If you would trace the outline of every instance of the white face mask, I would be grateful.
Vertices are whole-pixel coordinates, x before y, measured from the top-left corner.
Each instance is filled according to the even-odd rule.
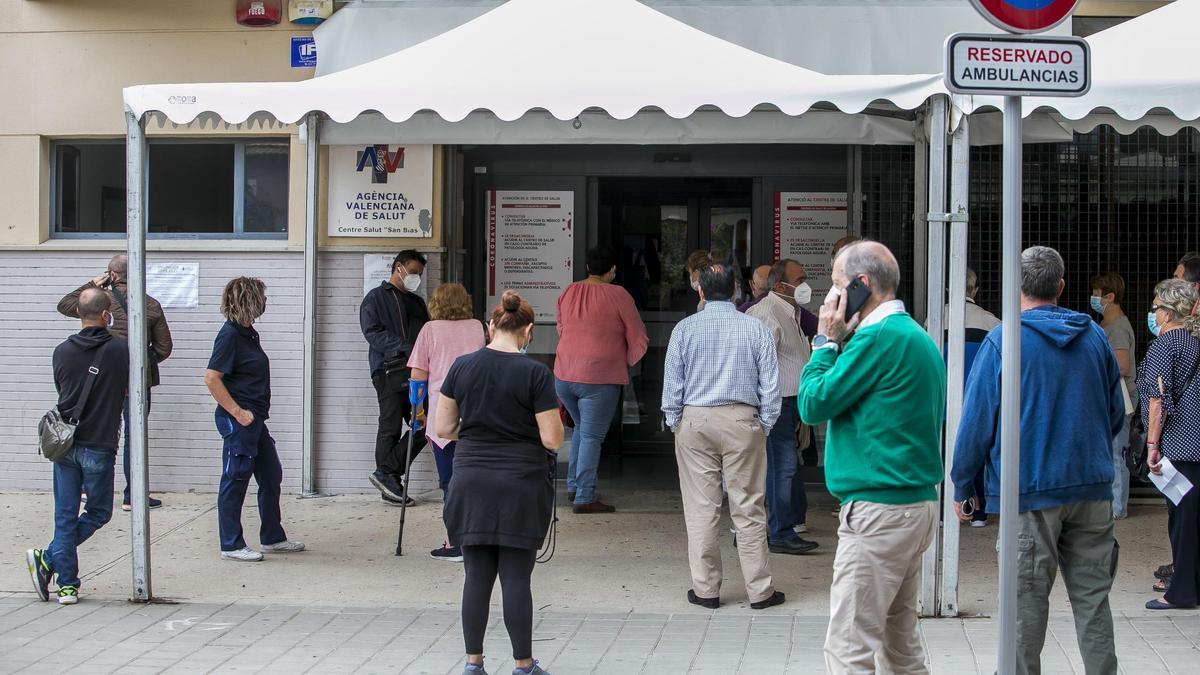
[[[812,288],[805,282],[803,282],[794,288],[793,295],[794,301],[799,305],[807,305],[812,299]]]
[[[410,292],[415,292],[420,287],[421,281],[421,277],[419,274],[409,273],[403,278],[403,284],[406,290]]]

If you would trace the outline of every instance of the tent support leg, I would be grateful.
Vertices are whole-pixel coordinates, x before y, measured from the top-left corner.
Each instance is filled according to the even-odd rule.
[[[953,617],[959,615],[958,596],[959,562],[959,523],[954,508],[953,498],[954,490],[951,473],[959,423],[962,415],[963,389],[965,374],[965,317],[967,253],[968,234],[969,118],[964,115],[952,136],[950,184],[950,216],[949,297],[947,362],[948,366],[945,441],[945,477],[943,485],[943,498],[940,604],[940,616]]]
[[[315,380],[317,339],[316,335],[318,270],[318,201],[320,113],[311,112],[307,115],[304,123],[306,134],[306,190],[305,213],[303,349],[302,422],[302,496],[313,496],[317,494],[315,471],[316,465]]]
[[[148,498],[147,405],[148,343],[149,339],[146,321],[145,285],[146,277],[145,261],[147,168],[148,153],[144,119],[126,110],[127,149],[126,156],[127,251],[128,259],[127,282],[127,318],[130,373],[128,395],[130,409],[129,428],[124,431],[128,437],[131,466],[131,558],[134,601],[149,602],[152,598]]]
[[[929,103],[928,131],[928,212],[926,216],[928,239],[927,325],[929,333],[940,351],[943,345],[944,323],[943,301],[945,289],[945,225],[942,217],[946,206],[946,163],[947,97],[935,96]],[[938,561],[940,550],[940,528],[935,528],[935,539],[923,556],[919,607],[921,616],[936,616],[938,611],[937,595],[938,585]]]

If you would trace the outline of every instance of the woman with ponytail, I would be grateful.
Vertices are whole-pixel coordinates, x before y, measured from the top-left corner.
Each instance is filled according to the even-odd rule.
[[[1156,285],[1154,303],[1147,316],[1148,328],[1155,337],[1144,359],[1138,382],[1150,469],[1156,474],[1161,474],[1164,457],[1194,485],[1200,486],[1200,381],[1196,377],[1200,359],[1200,318],[1191,313],[1198,300],[1195,287],[1184,280],[1168,279]],[[1173,563],[1155,590],[1164,592],[1163,600],[1153,599],[1146,604],[1147,609],[1193,608],[1200,604],[1200,487],[1190,489],[1177,505],[1168,500],[1168,521]]]
[[[498,577],[502,588],[504,621],[513,648],[514,675],[545,674],[532,657],[533,604],[530,583],[537,553],[546,536],[553,513],[554,486],[548,469],[547,452],[555,452],[564,440],[553,375],[545,365],[523,356],[532,340],[534,311],[515,291],[505,291],[488,324],[491,340],[485,348],[458,358],[445,375],[433,424],[438,437],[457,442],[451,481],[443,515],[451,546],[461,546],[465,571],[462,606],[462,621],[466,653],[465,675],[485,675],[483,645],[493,587]]]

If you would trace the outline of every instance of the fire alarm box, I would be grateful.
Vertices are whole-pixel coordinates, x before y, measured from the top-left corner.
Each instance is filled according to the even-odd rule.
[[[332,15],[333,11],[333,0],[289,0],[289,19],[291,23],[305,25],[314,25],[319,24]]]
[[[238,0],[236,8],[237,22],[242,25],[251,26],[268,26],[280,23],[282,15],[281,0]]]

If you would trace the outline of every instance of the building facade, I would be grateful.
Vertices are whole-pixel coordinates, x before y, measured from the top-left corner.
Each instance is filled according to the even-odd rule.
[[[780,200],[831,200],[824,240],[852,231],[884,241],[899,254],[906,281],[901,294],[920,313],[923,225],[913,224],[920,198],[912,145],[776,145],[426,146],[429,212],[410,237],[338,236],[328,216],[345,186],[324,177],[353,175],[366,181],[381,152],[384,175],[400,148],[363,146],[344,158],[321,148],[316,449],[316,488],[327,493],[369,491],[377,410],[356,313],[374,264],[404,247],[427,254],[426,292],[445,279],[461,280],[473,293],[480,316],[499,289],[491,245],[495,241],[497,200],[567,199],[574,233],[562,256],[571,260],[539,304],[539,322],[553,324],[552,298],[561,281],[582,276],[582,251],[589,245],[604,244],[620,252],[622,283],[638,301],[651,335],[651,353],[635,371],[609,442],[620,474],[669,476],[669,436],[657,414],[662,354],[674,323],[696,306],[681,265],[689,251],[715,250],[747,269],[777,257]],[[124,250],[125,188],[121,87],[142,83],[299,80],[313,76],[313,69],[291,67],[292,39],[310,34],[300,25],[247,28],[236,24],[231,3],[135,0],[100,0],[84,4],[0,0],[0,16],[9,31],[0,42],[2,62],[30,64],[4,73],[8,101],[0,111],[0,266],[7,274],[0,296],[10,312],[0,331],[0,372],[6,373],[0,416],[11,450],[0,454],[0,489],[45,490],[51,475],[34,448],[36,420],[54,401],[49,355],[77,325],[54,310],[60,297],[100,273],[111,255]],[[234,275],[258,276],[268,284],[269,306],[259,325],[272,365],[272,430],[279,441],[287,491],[299,492],[305,154],[298,127],[269,122],[230,125],[202,119],[187,125],[150,124],[148,264],[183,268],[187,278],[164,290],[195,289],[195,303],[183,297],[166,310],[177,345],[155,390],[149,426],[152,490],[213,492],[219,480],[220,446],[202,373],[222,318],[218,310],[221,287]],[[1086,309],[1088,275],[1113,269],[1126,275],[1132,313],[1182,252],[1195,248],[1200,149],[1194,129],[1167,138],[1146,129],[1125,137],[1103,128],[1070,141],[1026,146],[1026,240],[1060,247],[1069,263],[1067,306]],[[982,305],[999,309],[999,147],[973,148],[971,167],[971,265],[980,273]],[[1160,2],[1084,2],[1074,22],[1082,34],[1159,6]],[[536,332],[535,356],[550,362],[556,345],[551,327]],[[433,465],[425,454],[413,469],[416,479],[432,486]],[[809,250],[816,271],[822,249]],[[387,192],[387,175],[372,190]]]

